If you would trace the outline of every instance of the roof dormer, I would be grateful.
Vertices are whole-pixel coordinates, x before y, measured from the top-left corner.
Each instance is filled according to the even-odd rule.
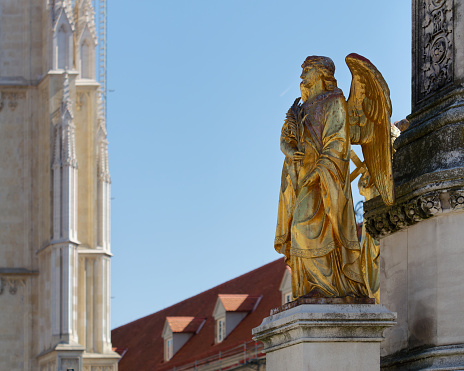
[[[164,328],[162,334],[164,341],[164,360],[169,361],[192,336],[200,331],[205,322],[205,318],[191,317],[166,317]]]
[[[227,295],[223,294],[219,294],[218,297],[213,314],[215,321],[215,343],[221,343],[233,330],[247,315],[249,313],[255,310],[263,296],[253,296],[245,294],[231,294]]]
[[[282,279],[279,290],[281,291],[282,301],[282,305],[283,305],[292,301],[293,301],[292,289],[291,282],[291,269],[287,266]]]

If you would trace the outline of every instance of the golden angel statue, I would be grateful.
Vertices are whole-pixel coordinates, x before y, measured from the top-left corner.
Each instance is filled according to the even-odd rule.
[[[289,110],[281,132],[281,150],[286,155],[282,174],[275,244],[275,249],[284,255],[291,270],[293,299],[303,296],[314,297],[365,297],[374,296],[371,287],[378,284],[368,280],[377,272],[370,251],[364,251],[358,239],[351,191],[350,168],[351,144],[360,144],[364,155],[364,167],[368,169],[369,179],[388,206],[394,204],[394,190],[391,161],[390,117],[391,105],[388,86],[374,65],[367,59],[356,54],[350,54],[345,58],[353,77],[348,102],[338,87],[334,77],[335,67],[333,61],[328,57],[310,56],[303,62],[300,87],[302,104],[299,97]]]

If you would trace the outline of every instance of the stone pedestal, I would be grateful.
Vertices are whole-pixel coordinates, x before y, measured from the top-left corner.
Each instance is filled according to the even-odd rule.
[[[303,304],[270,316],[264,319],[261,325],[253,330],[254,339],[263,342],[266,355],[266,371],[293,371],[342,370],[346,371],[379,370],[380,366],[380,343],[383,339],[383,331],[395,324],[396,314],[389,311],[382,305],[362,304]]]
[[[42,353],[38,355],[38,364],[40,370],[48,370],[65,371],[69,370],[78,371],[82,371],[82,356],[85,349],[82,345],[59,344],[51,350]]]
[[[103,371],[117,371],[120,355],[115,352],[111,351],[104,354],[86,352],[83,346],[76,344],[65,344],[61,343],[53,348],[40,354],[37,356],[39,368],[36,370],[45,371],[53,370],[60,371],[66,371],[70,370],[75,371],[92,371],[96,370]]]

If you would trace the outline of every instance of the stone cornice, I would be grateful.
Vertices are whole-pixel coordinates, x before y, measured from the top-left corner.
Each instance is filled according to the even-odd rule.
[[[78,252],[79,255],[98,256],[104,256],[111,257],[114,255],[109,252],[105,251],[100,248],[96,249],[90,248],[85,248],[79,247]]]
[[[80,245],[80,242],[76,240],[59,239],[61,240],[53,240],[48,243],[47,244],[36,251],[36,254],[39,254],[44,251],[50,248],[58,248],[66,246],[73,245],[77,247]]]
[[[63,75],[65,71],[63,69],[59,69],[55,70],[51,69],[44,74],[39,76],[35,79],[26,79],[22,77],[0,77],[0,88],[9,90],[10,89],[28,89],[37,87],[51,76]],[[66,70],[70,76],[79,74],[78,70]]]
[[[305,304],[270,316],[264,319],[260,326],[252,330],[253,338],[264,343],[264,351],[268,353],[274,351],[297,344],[312,342],[346,342],[355,341],[380,343],[383,339],[383,330],[396,324],[396,314],[389,311],[382,305],[362,304],[339,305],[315,304],[311,305]]]
[[[38,80],[30,80],[26,79],[23,77],[7,77],[3,76],[1,77],[0,78],[0,86],[3,88],[25,88],[36,87]]]
[[[54,352],[68,352],[66,353],[74,352],[78,352],[83,353],[85,349],[85,347],[79,344],[66,344],[60,343],[50,348],[45,350],[36,356],[37,359],[39,359]]]
[[[463,110],[464,88],[458,88],[441,97],[433,104],[419,110],[408,116],[408,120],[413,124],[401,134],[395,141],[394,145],[395,149],[399,149],[407,144],[443,127],[445,125],[462,122],[464,117]]]
[[[122,357],[117,353],[112,351],[107,353],[89,353],[84,351],[83,356],[84,359],[103,359],[105,360],[118,359]]]
[[[26,268],[0,268],[0,276],[34,276],[39,274],[39,271],[35,270],[31,270]]]
[[[76,79],[75,84],[76,88],[83,89],[95,90],[100,87],[100,83],[93,79]]]
[[[381,238],[399,230],[406,228],[423,220],[445,213],[451,212],[464,211],[464,168],[460,168],[423,175],[427,177],[426,183],[418,179],[396,188],[398,197],[395,205],[388,207],[383,204],[379,197],[365,203],[365,212],[364,217],[367,230],[372,237],[377,238]],[[413,186],[421,184],[420,189]]]
[[[381,358],[381,370],[390,371],[401,369],[431,369],[430,359],[435,359],[441,367],[440,369],[455,369],[455,365],[462,365],[464,360],[464,346],[461,344],[455,344],[453,345],[449,345],[415,349],[406,349],[390,355]]]
[[[66,70],[62,69],[58,69],[54,70],[55,69],[51,69],[48,71],[43,75],[38,78],[35,83],[33,82],[29,85],[34,87],[36,86],[40,87],[40,85],[47,82],[47,81],[55,76],[60,76],[65,74],[65,72],[71,77],[72,76],[76,76],[80,73],[76,70],[72,69]]]

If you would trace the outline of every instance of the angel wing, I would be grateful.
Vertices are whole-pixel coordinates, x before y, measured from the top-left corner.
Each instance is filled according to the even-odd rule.
[[[366,165],[383,200],[386,205],[391,205],[395,202],[394,187],[392,171],[392,153],[390,127],[390,119],[392,110],[389,89],[383,77],[374,65],[367,59],[357,54],[353,53],[347,56],[345,60],[352,74],[352,80],[349,97],[347,102],[348,108],[348,118],[350,125],[350,135],[351,143],[361,145]]]

